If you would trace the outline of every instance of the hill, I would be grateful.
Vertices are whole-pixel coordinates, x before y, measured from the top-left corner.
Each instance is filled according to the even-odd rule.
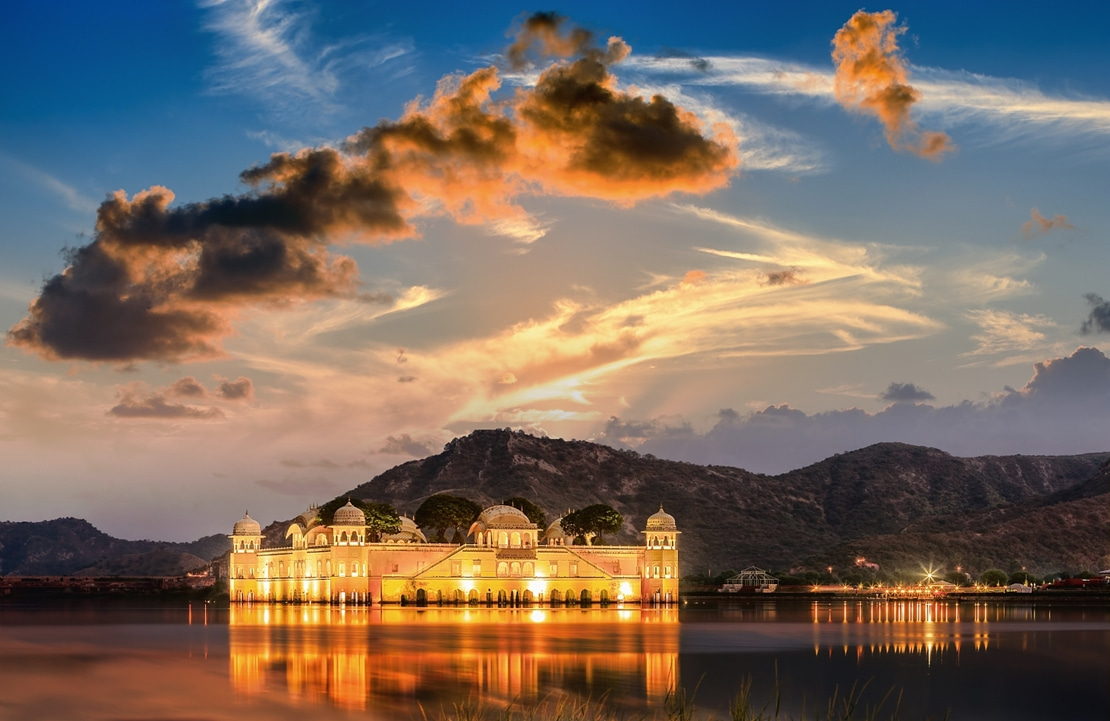
[[[74,575],[88,568],[92,575],[118,575],[108,569],[114,566],[130,569],[124,575],[175,575],[188,568],[170,573],[161,572],[177,566],[167,561],[166,553],[176,555],[178,564],[190,564],[189,569],[199,564],[182,555],[187,554],[203,563],[230,549],[228,537],[219,535],[208,536],[189,543],[177,543],[145,540],[133,541],[115,538],[102,532],[85,520],[73,518],[60,518],[41,522],[0,522],[0,575]]]
[[[625,516],[625,526],[611,543],[637,543],[644,519],[662,505],[677,518],[682,535],[685,573],[758,565],[782,569],[803,566],[822,568],[831,558],[842,564],[859,552],[882,564],[907,564],[913,559],[965,557],[979,564],[1007,567],[1036,566],[1045,571],[1090,564],[1110,551],[1106,509],[1110,507],[1110,493],[1098,486],[1110,453],[1055,457],[1025,456],[958,458],[938,450],[890,442],[835,456],[802,469],[771,477],[734,468],[669,461],[587,442],[536,437],[507,430],[481,430],[449,442],[442,453],[396,466],[345,494],[362,500],[388,502],[411,514],[429,494],[453,493],[488,505],[516,495],[532,498],[553,520],[567,509],[608,502]],[[991,535],[984,536],[983,519],[989,519]],[[1039,522],[1056,524],[1036,531]]]

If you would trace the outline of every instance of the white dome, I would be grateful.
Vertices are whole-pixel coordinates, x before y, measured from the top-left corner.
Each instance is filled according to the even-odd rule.
[[[427,539],[414,520],[405,516],[401,516],[400,521],[400,528],[396,533],[383,536],[383,540],[388,541],[411,542],[427,543]]]
[[[648,517],[646,527],[647,531],[672,531],[676,530],[676,526],[674,517],[664,511],[661,504],[658,512]]]
[[[494,528],[518,528],[535,527],[524,512],[514,507],[506,505],[496,505],[484,509],[478,517],[475,523],[482,523],[485,529]]]
[[[547,528],[544,535],[544,540],[549,542],[552,540],[566,539],[566,533],[562,526],[562,516],[550,524]]]
[[[245,513],[244,517],[234,524],[233,535],[260,535],[261,531],[260,524],[249,516],[249,513]]]
[[[346,505],[336,510],[333,517],[333,526],[366,526],[366,520],[364,512],[360,509],[354,506],[349,499]]]
[[[537,525],[530,521],[525,513],[517,508],[505,505],[496,505],[484,509],[479,515],[468,531],[468,535],[493,529],[535,529]]]

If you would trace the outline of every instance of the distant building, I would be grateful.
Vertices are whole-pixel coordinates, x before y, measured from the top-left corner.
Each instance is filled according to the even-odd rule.
[[[262,548],[260,525],[247,515],[234,524],[228,570],[232,602],[472,604],[516,605],[609,602],[664,604],[677,601],[679,572],[676,520],[661,508],[645,523],[644,546],[568,546],[559,519],[543,532],[520,510],[500,504],[484,509],[468,531],[466,545],[430,543],[412,520],[403,517],[401,530],[376,543],[366,542],[366,520],[363,512],[350,502],[336,511],[331,525],[318,524],[315,508],[298,517],[286,531],[289,546]]]
[[[779,584],[778,579],[771,576],[762,569],[752,566],[745,569],[738,574],[728,579],[718,591],[725,593],[770,593],[775,591]]]

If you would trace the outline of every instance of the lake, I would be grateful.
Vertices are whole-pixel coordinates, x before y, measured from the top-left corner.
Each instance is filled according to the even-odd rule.
[[[668,701],[682,688],[702,717],[726,718],[730,701],[749,678],[755,706],[773,708],[777,687],[783,718],[815,717],[832,697],[863,688],[863,705],[882,704],[885,719],[898,708],[902,719],[1066,719],[1110,719],[1110,607],[1100,606],[919,601],[751,601],[700,605],[696,599],[678,608],[333,608],[320,606],[150,607],[81,604],[40,608],[0,605],[0,719],[165,719],[219,721],[235,719],[385,719],[434,718],[458,704],[496,709],[515,704],[603,699],[632,718],[663,716]]]

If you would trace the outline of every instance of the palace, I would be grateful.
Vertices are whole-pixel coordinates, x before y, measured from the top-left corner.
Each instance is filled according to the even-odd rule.
[[[331,525],[319,524],[315,508],[305,512],[290,525],[285,536],[291,545],[262,548],[260,524],[246,515],[234,525],[229,563],[231,601],[354,604],[390,603],[496,605],[622,603],[667,604],[678,600],[678,572],[676,520],[661,509],[646,520],[643,546],[578,546],[568,544],[559,519],[542,532],[523,512],[511,506],[497,505],[484,509],[469,529],[465,544],[429,543],[414,521],[403,517],[400,530],[376,543],[367,542],[365,513],[349,502],[335,512]]]

